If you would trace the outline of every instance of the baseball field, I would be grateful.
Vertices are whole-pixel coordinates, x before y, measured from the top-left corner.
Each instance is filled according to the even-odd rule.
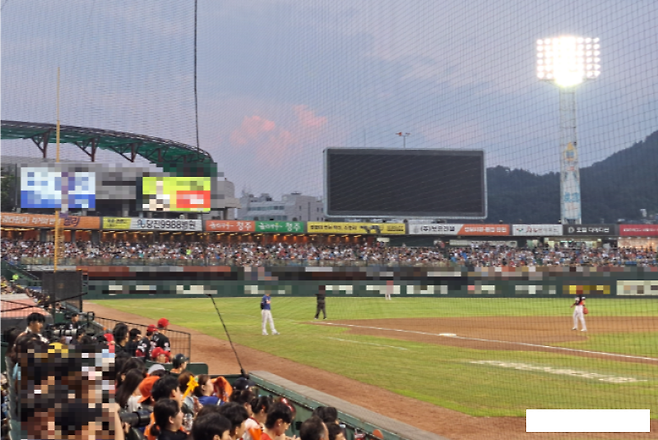
[[[332,373],[400,395],[476,417],[524,417],[526,408],[607,409],[624,408],[651,409],[652,420],[658,418],[658,301],[646,299],[625,300],[621,299],[588,300],[587,332],[572,331],[571,299],[463,298],[369,298],[328,297],[327,302],[328,319],[314,320],[315,298],[273,296],[272,311],[279,336],[261,336],[259,298],[217,298],[216,303],[238,351],[254,349],[302,365]],[[129,313],[145,317],[144,324],[167,316],[174,325],[219,339],[226,339],[222,325],[210,299],[118,299],[93,303],[123,313]]]
[[[653,418],[658,418],[658,300],[593,300],[588,304],[591,311],[587,318],[588,332],[573,331],[568,299],[514,299],[395,298],[391,301],[375,298],[327,298],[328,320],[314,320],[315,302],[313,298],[273,297],[273,315],[279,336],[261,336],[259,298],[217,298],[216,302],[232,338],[235,343],[383,388],[399,394],[476,416],[524,416],[526,408],[651,408]],[[120,311],[136,313],[152,320],[165,316],[174,324],[222,339],[227,338],[210,299],[180,299],[160,300],[140,299],[96,302]]]

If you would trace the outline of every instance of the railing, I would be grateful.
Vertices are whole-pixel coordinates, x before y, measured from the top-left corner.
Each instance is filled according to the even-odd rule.
[[[20,261],[16,262],[11,262],[3,259],[1,262],[1,266],[3,275],[7,272],[12,274],[18,274],[20,278],[26,281],[28,286],[33,286],[42,284],[40,278],[27,271],[26,269]]]
[[[186,332],[178,331],[167,329],[166,334],[170,341],[171,347],[171,352],[172,356],[182,352],[189,360],[191,356],[191,334]],[[146,335],[147,325],[132,323],[129,322],[95,316],[94,321],[105,329],[111,332],[114,327],[119,323],[123,323],[127,325],[129,329],[138,328],[144,337]]]

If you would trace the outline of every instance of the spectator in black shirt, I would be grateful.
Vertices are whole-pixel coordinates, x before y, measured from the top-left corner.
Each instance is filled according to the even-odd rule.
[[[137,348],[141,338],[141,334],[140,329],[134,328],[129,331],[129,340],[125,347],[125,351],[132,357],[135,357],[136,355]]]
[[[68,330],[76,331],[80,328],[79,315],[77,312],[73,312],[71,315],[70,321],[68,325]]]
[[[172,360],[172,368],[169,373],[175,376],[179,376],[186,368],[189,360],[184,354],[178,353]]]
[[[115,355],[121,352],[125,352],[125,346],[129,340],[129,333],[128,326],[124,323],[118,323],[113,330],[112,334],[114,338],[115,346]]]

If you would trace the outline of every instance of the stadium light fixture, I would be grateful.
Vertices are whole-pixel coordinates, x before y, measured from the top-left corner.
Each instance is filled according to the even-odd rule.
[[[573,87],[587,80],[597,79],[601,72],[600,55],[600,39],[569,36],[562,36],[554,38],[538,39],[536,43],[537,53],[537,76],[540,80],[553,82],[560,87]]]
[[[581,83],[598,78],[601,72],[600,43],[599,38],[572,36],[561,36],[552,38],[544,38],[536,40],[536,64],[537,76],[540,80],[553,83],[558,86],[560,94],[560,157],[561,177],[560,181],[561,205],[561,224],[582,224],[580,188],[580,178],[578,160],[578,150],[576,122],[575,88]]]

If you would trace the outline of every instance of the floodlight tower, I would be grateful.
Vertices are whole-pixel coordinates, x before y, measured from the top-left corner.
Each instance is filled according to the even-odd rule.
[[[581,224],[582,222],[577,142],[575,88],[583,82],[596,79],[600,74],[600,49],[599,38],[589,38],[570,36],[542,39],[537,40],[537,75],[540,80],[555,83],[559,89],[560,127],[560,155],[561,175],[560,180],[561,218],[563,224]]]

